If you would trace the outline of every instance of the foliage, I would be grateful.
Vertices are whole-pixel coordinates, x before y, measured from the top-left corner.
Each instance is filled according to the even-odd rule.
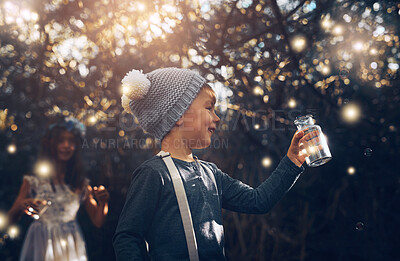
[[[304,0],[236,1],[206,0],[186,1],[174,0],[135,1],[115,0],[29,0],[11,1],[0,3],[0,142],[2,149],[13,143],[18,149],[14,155],[2,150],[0,164],[2,184],[0,192],[8,197],[1,207],[6,209],[10,206],[20,181],[15,179],[31,168],[39,139],[50,115],[57,113],[76,116],[89,127],[84,149],[88,164],[88,174],[92,182],[105,183],[113,194],[108,225],[104,230],[103,239],[89,245],[90,256],[113,259],[111,248],[111,238],[129,182],[129,173],[156,150],[158,144],[139,128],[136,121],[122,112],[120,82],[125,73],[134,68],[147,72],[160,67],[174,66],[197,69],[209,80],[219,96],[220,129],[210,149],[198,152],[203,158],[211,160],[231,175],[256,187],[267,177],[285,153],[294,130],[293,121],[300,114],[312,113],[329,138],[333,161],[316,169],[307,169],[294,188],[268,215],[252,216],[224,212],[227,252],[229,260],[391,260],[397,255],[395,246],[399,244],[395,226],[399,221],[399,214],[391,210],[399,205],[397,170],[400,164],[394,159],[399,146],[399,67],[400,59],[399,42],[400,6],[396,1]],[[346,115],[346,105],[355,105],[362,113],[351,123]],[[273,162],[267,171],[261,164],[266,157]],[[353,166],[357,172],[353,175],[347,174],[348,166]],[[4,256],[14,255],[17,251],[6,252]]]

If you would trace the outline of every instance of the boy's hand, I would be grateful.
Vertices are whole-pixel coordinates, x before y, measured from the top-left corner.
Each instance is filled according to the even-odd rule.
[[[304,143],[306,142],[310,135],[309,134],[305,136],[303,131],[297,131],[294,135],[292,139],[291,144],[288,150],[287,155],[290,160],[299,167],[304,163],[306,157],[309,156],[304,148]]]

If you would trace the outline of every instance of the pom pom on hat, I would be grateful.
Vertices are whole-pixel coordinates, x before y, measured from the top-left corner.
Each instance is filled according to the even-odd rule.
[[[130,100],[139,100],[144,98],[144,97],[148,92],[151,85],[151,83],[147,78],[141,71],[133,69],[129,72],[126,75],[122,80],[123,94],[127,97],[122,97],[122,104],[124,108],[125,109],[129,106],[129,102],[126,98],[128,98]],[[128,106],[124,106],[124,104],[127,105]]]

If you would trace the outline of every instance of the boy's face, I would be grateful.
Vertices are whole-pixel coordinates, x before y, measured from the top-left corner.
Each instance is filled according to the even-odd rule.
[[[215,104],[216,100],[214,91],[208,85],[204,85],[188,109],[177,123],[179,132],[181,133],[182,141],[186,143],[186,145],[192,149],[200,149],[208,147],[211,143],[211,137],[215,130],[220,119],[215,112]]]

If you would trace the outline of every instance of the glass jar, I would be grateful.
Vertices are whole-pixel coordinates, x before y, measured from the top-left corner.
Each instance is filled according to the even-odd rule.
[[[327,142],[326,138],[322,131],[320,126],[314,124],[314,120],[310,114],[305,116],[301,116],[296,118],[294,122],[298,129],[304,131],[304,135],[310,134],[311,136],[309,140],[304,143],[304,150],[310,155],[306,159],[307,165],[311,167],[316,167],[326,163],[327,162],[332,159],[332,158]]]

